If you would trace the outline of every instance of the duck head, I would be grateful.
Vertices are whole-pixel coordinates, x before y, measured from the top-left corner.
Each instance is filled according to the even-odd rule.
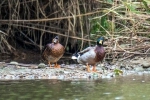
[[[53,41],[54,44],[59,43],[59,37],[57,36],[53,39],[52,43]]]
[[[99,37],[97,40],[97,45],[103,45],[104,39],[104,37]]]

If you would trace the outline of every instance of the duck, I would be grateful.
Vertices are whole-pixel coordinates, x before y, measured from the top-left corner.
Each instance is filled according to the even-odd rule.
[[[77,59],[77,61],[78,63],[86,65],[88,73],[89,72],[91,72],[89,65],[93,66],[92,71],[95,72],[96,72],[96,67],[97,63],[102,62],[105,56],[105,50],[103,46],[104,38],[105,37],[99,37],[97,40],[97,45],[88,47],[81,51],[73,54],[72,57],[72,59]]]
[[[53,38],[52,43],[48,43],[45,47],[42,54],[42,58],[47,61],[51,69],[51,66],[52,68],[51,63],[55,63],[54,68],[60,68],[60,65],[58,64],[57,63],[60,58],[64,55],[65,49],[63,45],[59,43],[59,36],[57,36]]]

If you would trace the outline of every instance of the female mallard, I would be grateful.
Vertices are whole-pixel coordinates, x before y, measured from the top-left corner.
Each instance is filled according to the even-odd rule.
[[[105,51],[103,45],[104,37],[101,37],[97,39],[97,45],[93,47],[89,47],[85,49],[84,50],[77,53],[73,56],[72,55],[72,59],[77,59],[78,63],[85,64],[87,65],[87,71],[90,72],[89,64],[90,65],[94,66],[93,67],[92,71],[96,72],[96,68],[95,70],[96,66],[96,64],[104,59],[105,55]]]
[[[63,56],[64,52],[64,46],[62,46],[59,42],[59,38],[57,35],[52,41],[52,43],[47,44],[42,55],[43,59],[48,61],[50,67],[51,67],[51,63],[55,63],[55,67],[54,65],[55,68],[60,68],[60,65],[57,64],[57,61]]]

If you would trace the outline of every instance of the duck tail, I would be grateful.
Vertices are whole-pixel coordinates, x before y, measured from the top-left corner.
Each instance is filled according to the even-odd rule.
[[[81,55],[79,53],[75,53],[72,55],[72,59],[76,59]]]

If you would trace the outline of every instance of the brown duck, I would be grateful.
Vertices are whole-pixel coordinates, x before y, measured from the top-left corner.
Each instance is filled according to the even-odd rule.
[[[51,67],[51,63],[55,63],[55,66],[53,67],[58,68],[60,68],[60,65],[57,64],[57,61],[63,56],[64,52],[64,46],[59,43],[59,38],[57,35],[52,41],[52,43],[47,44],[44,50],[42,55],[43,59],[47,61],[48,62],[50,67]]]
[[[81,51],[77,53],[72,56],[72,59],[77,59],[78,63],[87,65],[87,71],[90,72],[91,72],[89,68],[89,65],[92,65],[93,67],[92,71],[96,72],[96,64],[103,60],[105,56],[105,51],[103,45],[104,37],[101,37],[97,39],[97,45],[93,47],[88,47],[82,51]]]

